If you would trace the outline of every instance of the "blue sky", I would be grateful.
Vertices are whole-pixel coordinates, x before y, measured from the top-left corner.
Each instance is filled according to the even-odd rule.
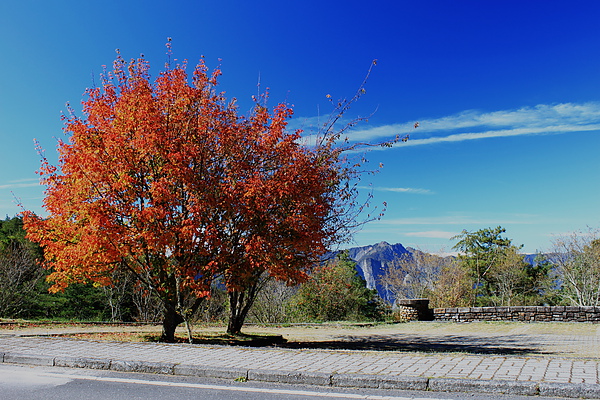
[[[51,160],[56,161],[55,140],[63,136],[60,116],[68,101],[77,108],[85,89],[97,82],[103,65],[111,65],[118,47],[126,59],[144,54],[157,74],[166,60],[164,42],[172,36],[174,57],[194,64],[203,54],[209,67],[222,66],[221,88],[239,101],[241,111],[249,109],[259,81],[270,89],[272,105],[283,100],[295,106],[294,126],[308,127],[331,110],[326,94],[335,99],[352,96],[374,58],[378,60],[366,87],[368,93],[349,111],[348,117],[373,115],[352,133],[352,138],[375,141],[410,132],[410,141],[391,148],[372,151],[366,155],[375,170],[381,162],[385,166],[377,175],[363,179],[364,191],[373,190],[375,204],[388,203],[385,217],[362,228],[352,245],[365,245],[383,241],[435,251],[455,244],[448,238],[461,232],[500,225],[507,229],[507,235],[528,252],[549,249],[553,235],[600,225],[600,156],[600,2],[594,1],[310,1],[122,1],[21,1],[0,4],[0,146],[0,216],[12,216],[19,212],[14,195],[28,208],[40,213],[43,195],[35,174],[40,162],[32,140],[38,139]],[[421,125],[416,131],[411,128],[417,120]]]

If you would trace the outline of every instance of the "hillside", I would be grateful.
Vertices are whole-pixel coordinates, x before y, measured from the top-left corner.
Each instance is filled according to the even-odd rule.
[[[410,256],[420,251],[409,247],[405,248],[401,243],[394,244],[390,244],[386,242],[382,242],[372,245],[360,247],[356,247],[348,249],[350,258],[357,263],[356,268],[360,276],[364,278],[369,289],[376,289],[380,296],[386,300],[391,300],[390,296],[385,289],[380,283],[380,277],[384,274],[386,267],[398,264],[402,257]],[[525,261],[530,264],[534,264],[535,254],[525,254]]]
[[[348,249],[350,258],[357,263],[356,267],[359,274],[365,279],[368,288],[377,290],[380,296],[385,299],[388,297],[384,289],[379,282],[379,278],[384,272],[386,267],[396,262],[403,256],[414,251],[413,249],[407,249],[400,243],[392,245],[386,242],[381,242],[376,244],[368,246],[358,247]]]

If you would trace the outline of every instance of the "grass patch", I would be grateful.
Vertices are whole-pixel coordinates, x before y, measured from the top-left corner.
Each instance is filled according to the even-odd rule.
[[[287,341],[282,335],[274,334],[261,334],[243,333],[236,335],[232,335],[225,333],[200,333],[193,336],[193,344],[223,345],[234,346],[243,346],[256,347],[267,346],[284,343]],[[160,333],[153,333],[151,334],[144,334],[145,341],[152,342],[158,342],[160,338]],[[177,343],[188,343],[188,337],[180,334],[175,337]]]
[[[145,337],[149,335],[145,333],[135,332],[98,332],[94,333],[86,333],[68,334],[60,335],[61,337],[65,337],[77,339],[88,340],[110,341],[125,342],[141,342],[150,341]]]
[[[260,347],[284,343],[287,341],[282,335],[274,334],[247,334],[231,335],[224,333],[201,333],[193,336],[193,344],[200,344],[239,346]],[[97,332],[91,333],[63,334],[62,337],[68,337],[77,339],[128,342],[149,342],[156,343],[160,342],[160,332]],[[177,334],[175,337],[175,343],[188,343],[188,337],[182,334]]]
[[[113,322],[95,321],[73,320],[33,320],[11,319],[4,319],[0,318],[0,329],[24,329],[47,328],[64,328],[83,327],[87,328],[92,327],[118,327],[145,326],[159,325],[157,323],[135,322]]]

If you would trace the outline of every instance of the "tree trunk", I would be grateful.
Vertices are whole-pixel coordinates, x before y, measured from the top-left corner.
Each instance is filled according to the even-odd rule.
[[[192,317],[199,307],[204,299],[205,298],[198,297],[190,307],[180,312],[180,314],[185,323],[185,325],[188,335],[188,342],[193,345],[193,335],[192,331],[190,318]],[[180,308],[181,311],[181,305]]]
[[[235,335],[241,334],[240,333],[246,317],[256,297],[257,289],[257,284],[252,285],[244,291],[232,291],[228,293],[230,308],[230,313],[227,331],[228,334]]]
[[[245,292],[236,291],[232,291],[228,293],[230,309],[229,321],[228,322],[227,333],[232,335],[236,335],[240,333],[245,319],[243,303],[244,303]]]
[[[176,311],[176,307],[171,304],[164,304],[163,327],[161,337],[161,342],[175,342],[175,331],[178,325],[184,321],[181,315]]]

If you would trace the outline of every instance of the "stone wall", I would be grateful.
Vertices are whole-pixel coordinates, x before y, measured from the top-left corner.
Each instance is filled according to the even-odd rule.
[[[404,320],[432,320],[433,318],[432,310],[429,307],[429,299],[400,299],[395,301],[394,308],[395,312],[401,312],[408,317]]]
[[[587,322],[600,323],[600,307],[552,306],[553,307],[541,306],[513,306],[511,307],[471,307],[449,308],[439,308],[433,309],[433,318],[437,321],[467,322],[478,321],[520,321],[531,322],[535,321],[546,322],[554,321],[561,322]]]
[[[395,322],[401,322],[416,321],[420,320],[419,315],[417,309],[412,307],[402,306],[397,306],[393,311],[392,315]]]

